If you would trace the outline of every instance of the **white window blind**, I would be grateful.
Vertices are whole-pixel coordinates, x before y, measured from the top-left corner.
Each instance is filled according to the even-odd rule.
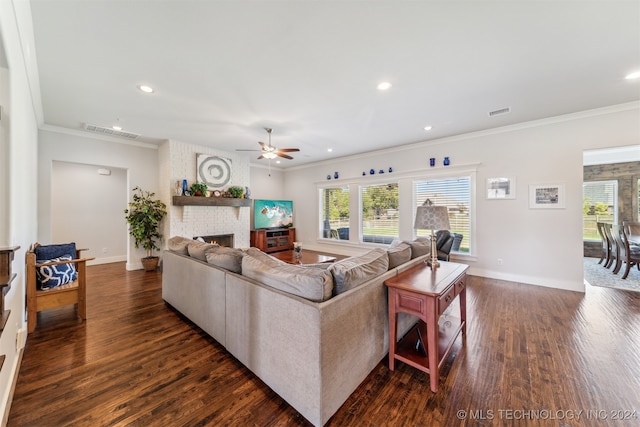
[[[471,207],[471,178],[468,176],[461,176],[447,178],[415,181],[415,193],[416,207],[423,204],[426,199],[430,199],[435,205],[443,206],[447,206],[449,215],[450,227],[450,232],[455,233],[462,234],[463,238],[459,248],[456,252],[469,252],[471,233],[471,220],[472,216]],[[419,236],[425,236],[431,233],[427,230],[416,230]]]

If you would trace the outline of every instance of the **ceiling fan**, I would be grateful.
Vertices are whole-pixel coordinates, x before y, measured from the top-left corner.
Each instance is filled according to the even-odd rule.
[[[265,158],[270,160],[277,157],[281,157],[287,159],[293,159],[293,157],[283,153],[292,152],[296,152],[301,151],[297,148],[283,148],[279,149],[271,145],[271,138],[272,128],[265,128],[269,136],[269,140],[268,145],[262,142],[258,142],[261,146],[261,150],[238,149],[235,151],[261,151],[261,155],[257,159],[261,159]]]

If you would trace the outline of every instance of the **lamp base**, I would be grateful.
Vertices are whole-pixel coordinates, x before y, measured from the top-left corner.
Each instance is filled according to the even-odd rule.
[[[434,270],[441,266],[440,265],[440,264],[437,257],[437,252],[436,237],[432,229],[431,240],[431,253],[429,258],[425,262],[432,268],[430,269]]]

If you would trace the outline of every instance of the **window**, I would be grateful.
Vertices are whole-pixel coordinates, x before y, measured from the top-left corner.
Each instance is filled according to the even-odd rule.
[[[463,236],[459,247],[456,248],[455,243],[452,251],[459,252],[469,253],[471,245],[471,178],[468,176],[450,178],[415,181],[415,193],[416,207],[423,204],[426,199],[430,199],[435,205],[447,206],[449,215],[450,232],[460,234]],[[426,236],[431,234],[431,230],[417,230],[418,236]]]
[[[598,222],[617,223],[617,215],[618,185],[617,180],[611,180],[607,181],[596,181],[583,183],[583,240],[600,240],[596,223]]]
[[[345,240],[349,240],[349,187],[342,188],[326,188],[321,190],[321,198],[322,236],[325,238]]]
[[[398,183],[390,183],[388,184],[370,185],[361,187],[361,208],[362,214],[361,218],[362,238],[363,242],[388,244],[399,236],[398,217]]]

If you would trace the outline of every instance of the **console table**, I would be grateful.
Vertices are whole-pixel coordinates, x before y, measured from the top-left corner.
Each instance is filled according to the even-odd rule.
[[[466,334],[466,277],[467,265],[441,261],[440,267],[433,271],[429,266],[423,263],[411,268],[384,282],[388,289],[389,331],[389,367],[392,372],[395,367],[395,361],[399,360],[425,372],[430,374],[430,388],[435,393],[438,388],[438,376],[440,365],[448,354],[459,333]],[[401,312],[417,316],[421,321],[397,344],[397,314]],[[440,322],[440,317],[457,296],[459,297],[460,307],[460,319],[448,315],[444,322]]]

